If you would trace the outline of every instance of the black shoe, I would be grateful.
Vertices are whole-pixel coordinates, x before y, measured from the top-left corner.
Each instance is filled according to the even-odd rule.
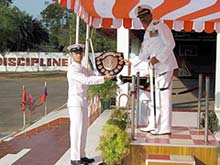
[[[84,157],[80,159],[80,161],[88,163],[92,163],[95,162],[95,159],[91,158]]]
[[[80,160],[71,160],[71,165],[88,165],[88,163],[86,162],[84,162]]]

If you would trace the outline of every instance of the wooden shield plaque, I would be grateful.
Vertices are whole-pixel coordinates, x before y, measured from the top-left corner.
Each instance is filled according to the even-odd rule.
[[[99,73],[101,73],[103,75],[107,74],[116,75],[119,73],[120,73],[124,66],[124,58],[123,53],[115,52],[105,52],[95,58],[96,67]]]

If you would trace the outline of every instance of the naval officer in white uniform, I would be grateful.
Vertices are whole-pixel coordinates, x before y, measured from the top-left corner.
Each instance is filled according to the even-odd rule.
[[[154,66],[156,74],[155,82],[156,90],[155,89],[156,97],[157,127],[154,127],[154,114],[152,107],[149,119],[149,125],[145,128],[140,129],[143,131],[150,132],[155,135],[167,134],[171,134],[172,112],[172,82],[173,74],[174,70],[178,68],[177,62],[174,54],[173,50],[175,46],[175,42],[171,31],[166,24],[160,21],[154,21],[152,14],[152,8],[147,5],[142,5],[137,7],[136,12],[137,16],[140,20],[146,29],[139,56],[138,56],[131,62],[134,66],[139,64],[142,61],[146,59],[150,59],[150,67]],[[153,92],[151,92],[151,97],[153,101],[153,93]],[[152,102],[151,106],[153,107],[153,102]]]
[[[89,85],[98,84],[104,83],[104,80],[109,80],[115,77],[110,75],[101,76],[97,76],[91,70],[87,69],[80,64],[83,58],[84,52],[84,45],[80,44],[71,45],[67,48],[70,53],[71,61],[68,66],[67,76],[68,84],[68,98],[67,105],[69,113],[70,119],[70,126],[71,160],[71,165],[77,165],[88,164],[94,162],[95,160],[86,157],[85,149],[86,143],[88,123],[88,97],[87,92]]]

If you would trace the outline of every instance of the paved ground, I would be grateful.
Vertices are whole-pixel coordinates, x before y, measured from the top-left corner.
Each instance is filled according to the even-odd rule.
[[[173,93],[177,95],[173,95],[173,110],[197,110],[198,108],[198,79],[196,78],[174,78],[173,85]],[[214,109],[214,79],[210,79],[210,96],[209,109],[212,110]],[[203,80],[202,99],[202,110],[205,110],[205,80]],[[182,94],[177,94],[180,92],[187,92]]]
[[[0,138],[3,137],[11,132],[15,131],[23,127],[23,116],[20,105],[22,92],[22,88],[23,84],[26,88],[27,95],[31,94],[35,98],[37,98],[39,103],[39,97],[45,81],[47,82],[47,89],[48,93],[47,102],[48,112],[58,108],[66,103],[67,99],[67,89],[66,72],[54,72],[49,74],[44,72],[38,73],[10,73],[4,74],[6,73],[0,73],[0,114]],[[33,120],[36,120],[44,116],[44,108],[45,107],[41,106],[36,108],[35,112],[33,115]],[[28,109],[26,112],[27,123],[30,122],[30,112]]]

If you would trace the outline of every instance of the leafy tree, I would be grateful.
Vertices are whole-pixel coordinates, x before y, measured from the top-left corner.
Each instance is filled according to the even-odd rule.
[[[0,0],[0,6],[9,6],[12,2],[12,0]]]
[[[48,35],[47,31],[40,22],[36,19],[34,19],[30,16],[24,12],[21,12],[17,7],[3,6],[1,7],[0,8],[0,37],[1,35],[0,42],[0,51],[4,51],[8,50],[13,51],[25,51],[29,49],[34,49],[36,50],[42,42],[46,42],[48,37]]]
[[[91,36],[94,46],[94,50],[97,52],[110,51],[116,51],[116,31],[114,34],[112,30],[94,29],[94,35]]]
[[[2,52],[7,50],[14,51],[38,50],[45,51],[62,51],[63,47],[67,47],[70,43],[71,44],[75,43],[76,25],[76,15],[71,11],[65,8],[60,7],[58,3],[54,3],[49,5],[46,9],[41,12],[42,20],[35,19],[24,12],[22,12],[16,7],[11,6],[13,0],[0,0],[0,37],[0,51]],[[91,38],[93,42],[94,49],[96,52],[109,51],[115,51],[116,49],[115,34],[110,32],[110,37],[101,29],[92,29],[92,33]],[[79,41],[81,43],[85,43],[86,35],[86,25],[81,19],[79,27],[80,31]]]
[[[76,16],[73,11],[71,11],[65,8],[60,7],[58,3],[54,3],[49,5],[46,9],[41,12],[42,20],[42,21],[48,29],[50,33],[49,35],[50,41],[49,45],[53,47],[53,45],[55,49],[59,48],[61,46],[66,47],[70,44],[71,44],[75,43],[76,25]],[[91,38],[93,42],[94,50],[100,52],[105,51],[103,50],[111,51],[115,51],[116,49],[116,44],[115,39],[116,37],[112,39],[103,35],[103,30],[101,30],[91,29],[92,33]],[[86,25],[81,19],[79,27],[80,31],[79,40],[80,43],[85,43],[86,33]]]
[[[30,16],[23,13],[18,12],[17,14],[17,18],[15,21],[18,27],[18,31],[16,35],[14,36],[12,41],[8,43],[10,43],[12,44],[8,46],[10,46],[12,50],[24,50],[22,51],[29,49],[37,49],[38,46],[36,45],[40,45],[40,43],[48,40],[48,34],[46,29],[44,29],[43,25],[36,19],[34,19]]]
[[[65,8],[60,7],[58,3],[53,3],[49,5],[48,6],[48,7],[41,12],[42,22],[43,20],[44,24],[49,31],[49,44],[52,49],[59,49],[64,45],[68,45],[67,43],[70,37],[69,36],[70,24],[73,13]]]
[[[11,10],[11,9],[6,6],[4,6],[0,8],[0,23],[1,21],[0,28],[0,50],[2,51],[6,49],[7,47],[7,39],[10,37],[8,36],[14,35],[12,34],[18,30],[18,29],[16,25],[12,27],[14,19],[13,14]]]

